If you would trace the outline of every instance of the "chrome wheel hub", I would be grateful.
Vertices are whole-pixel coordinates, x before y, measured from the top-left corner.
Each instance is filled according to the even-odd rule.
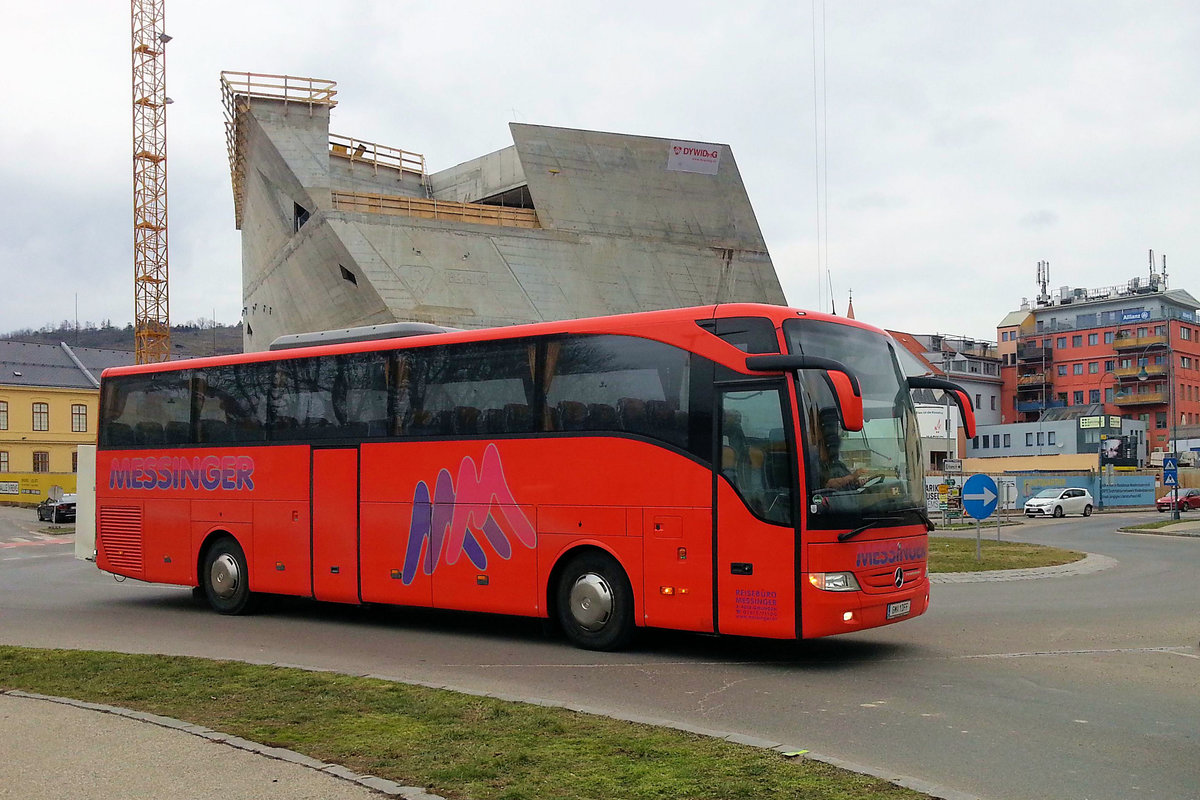
[[[223,553],[214,560],[210,572],[210,585],[215,595],[222,598],[229,598],[237,592],[241,580],[239,566],[235,558],[229,554]]]
[[[594,573],[588,573],[579,577],[571,588],[569,599],[570,610],[573,618],[579,626],[588,631],[595,632],[603,629],[612,614],[614,601],[611,587],[603,577]]]

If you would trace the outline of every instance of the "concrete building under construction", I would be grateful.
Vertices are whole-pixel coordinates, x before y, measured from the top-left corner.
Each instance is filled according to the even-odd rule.
[[[731,301],[784,302],[784,295],[729,146],[512,123],[513,145],[430,175],[421,155],[329,132],[330,113],[337,100],[333,81],[226,72],[222,76],[236,224],[242,235],[245,350],[265,350],[278,335],[408,320],[474,328]]]

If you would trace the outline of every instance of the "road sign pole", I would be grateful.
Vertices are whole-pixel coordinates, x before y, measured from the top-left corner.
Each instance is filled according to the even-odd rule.
[[[977,537],[976,562],[982,562],[981,545],[981,520],[976,519]]]

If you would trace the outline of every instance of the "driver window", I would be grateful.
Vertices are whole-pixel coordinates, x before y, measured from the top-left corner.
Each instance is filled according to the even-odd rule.
[[[720,472],[738,492],[745,503],[757,516],[778,524],[792,524],[792,466],[784,426],[780,392],[776,389],[749,390],[724,393],[721,432]]]

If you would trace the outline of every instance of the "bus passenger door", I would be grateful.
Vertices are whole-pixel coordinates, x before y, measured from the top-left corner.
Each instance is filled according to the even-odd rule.
[[[717,392],[716,435],[714,462],[714,511],[716,534],[715,570],[717,631],[721,633],[787,639],[797,635],[796,603],[797,541],[795,525],[795,438],[787,433],[786,386],[781,380],[723,386]]]
[[[312,542],[313,596],[319,600],[353,603],[360,603],[358,573],[358,524],[359,456],[357,448],[313,448],[312,453]]]

